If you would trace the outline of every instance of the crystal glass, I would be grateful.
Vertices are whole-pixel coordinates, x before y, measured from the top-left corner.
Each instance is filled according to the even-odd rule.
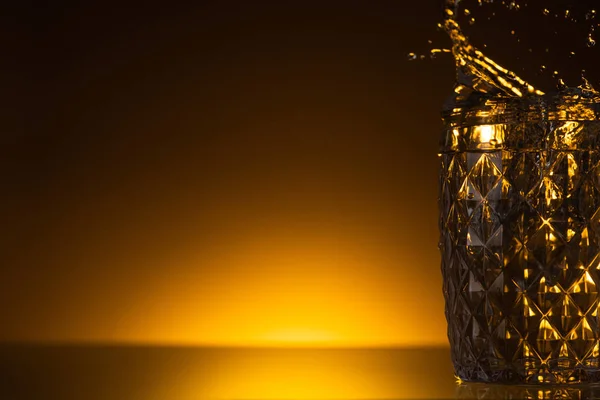
[[[600,324],[598,288],[600,283],[600,107],[597,101],[576,96],[538,97],[534,100],[510,99],[483,100],[476,104],[445,111],[440,157],[440,247],[442,258],[443,289],[452,361],[458,378],[465,381],[549,384],[600,382]]]

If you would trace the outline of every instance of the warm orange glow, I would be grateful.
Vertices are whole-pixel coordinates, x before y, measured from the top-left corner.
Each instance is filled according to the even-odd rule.
[[[479,125],[472,128],[472,135],[471,139],[474,143],[478,143],[478,147],[483,149],[492,148],[496,147],[504,142],[504,135],[506,126],[502,124],[497,124],[495,125]]]
[[[3,347],[3,360],[17,360],[13,363],[19,366],[18,371],[9,371],[3,379],[14,387],[31,389],[22,398],[63,399],[68,392],[69,398],[122,400],[139,399],[149,400],[262,399],[326,400],[357,399],[443,399],[454,398],[455,386],[449,348],[377,349],[351,349],[227,348],[130,346],[70,346],[48,347],[43,345],[11,350]]]
[[[144,282],[144,286],[132,292],[128,303],[117,303],[107,296],[98,313],[90,313],[77,319],[66,319],[66,323],[47,326],[49,340],[61,340],[164,344],[254,346],[324,346],[337,347],[360,346],[398,346],[447,345],[440,275],[422,276],[419,266],[425,263],[437,264],[437,253],[432,251],[430,260],[420,260],[410,255],[410,250],[397,246],[398,255],[394,257],[378,243],[370,243],[361,238],[332,232],[325,237],[313,237],[308,232],[291,238],[250,234],[209,252],[203,250],[201,255],[188,250],[187,255],[156,268],[166,273]],[[107,312],[118,313],[119,319],[106,320]],[[179,271],[177,275],[168,275],[169,270]],[[397,276],[401,268],[404,276]]]
[[[274,330],[265,334],[262,338],[265,342],[274,344],[278,343],[287,345],[292,344],[296,345],[305,344],[311,345],[318,344],[333,344],[337,341],[344,341],[339,335],[334,335],[330,332],[313,329],[300,328],[294,329],[292,328],[288,329],[284,329],[278,330]]]
[[[334,242],[311,245],[308,238],[300,242],[307,244],[302,250],[284,239],[272,238],[261,243],[260,239],[248,240],[246,244],[236,246],[236,251],[213,258],[213,272],[201,291],[195,286],[200,278],[192,274],[175,282],[176,287],[157,287],[153,297],[145,299],[139,306],[147,311],[146,315],[136,313],[131,315],[130,323],[122,331],[114,332],[116,337],[138,342],[147,342],[243,346],[250,345],[293,346],[379,346],[446,345],[445,326],[440,290],[432,290],[430,295],[419,294],[411,280],[419,281],[418,269],[409,273],[406,282],[392,278],[393,265],[386,265],[388,261],[381,257],[374,257],[376,250]],[[179,294],[177,309],[172,309],[173,293]],[[370,274],[368,265],[379,266],[377,274]],[[431,315],[424,319],[423,309],[431,310]],[[191,257],[186,261],[192,264],[202,260]],[[436,282],[439,277],[431,277],[430,282]]]
[[[481,142],[485,142],[486,143],[490,142],[492,139],[494,131],[493,126],[489,125],[484,125],[476,127],[476,129],[479,129],[479,137]]]
[[[447,378],[453,377],[447,354],[441,353],[441,357],[431,357],[440,353],[438,349],[411,350],[407,352],[384,350],[360,350],[346,352],[342,350],[297,350],[292,349],[269,351],[247,349],[236,354],[234,349],[228,357],[219,357],[219,368],[211,368],[209,377],[205,368],[191,369],[186,372],[185,379],[181,379],[171,395],[184,399],[198,398],[213,398],[292,399],[340,399],[393,398],[397,399],[442,398],[455,391],[452,379],[431,380],[431,372]]]

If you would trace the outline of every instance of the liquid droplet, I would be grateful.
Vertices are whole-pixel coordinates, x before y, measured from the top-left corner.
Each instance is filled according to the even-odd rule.
[[[550,12],[548,9],[544,9],[543,12],[544,15],[547,16],[551,13]]]
[[[586,20],[590,20],[595,18],[596,14],[596,10],[590,10],[586,15]]]
[[[443,53],[451,53],[451,50],[449,49],[433,49],[431,50],[430,51],[430,56],[433,60],[434,59],[436,58],[438,54]]]
[[[595,93],[596,93],[595,89],[594,88],[590,83],[586,77],[586,70],[582,70],[581,73],[582,84],[580,87],[584,92]]]
[[[417,59],[417,55],[416,54],[411,52],[411,53],[408,54],[407,57],[409,61],[412,61]]]
[[[464,11],[464,15],[467,16],[469,16],[471,13],[469,9],[465,9]]]
[[[589,47],[594,47],[596,43],[595,39],[593,37],[591,33],[589,36],[588,34],[587,45]]]
[[[475,18],[471,17],[473,18],[470,18],[469,23],[470,25],[474,25],[476,21],[475,22]]]

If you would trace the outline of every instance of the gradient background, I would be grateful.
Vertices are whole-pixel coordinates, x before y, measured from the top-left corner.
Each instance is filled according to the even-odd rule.
[[[434,29],[441,16],[441,1],[417,1],[407,9],[404,1],[203,1],[198,4],[127,6],[96,1],[40,7],[24,2],[7,6],[0,18],[0,40],[5,52],[0,61],[1,119],[3,123],[0,147],[0,259],[0,341],[100,342],[213,345],[352,346],[447,346],[437,240],[437,145],[441,130],[440,109],[453,84],[454,71],[451,57],[408,63],[406,53],[426,49],[426,40],[444,37]]]

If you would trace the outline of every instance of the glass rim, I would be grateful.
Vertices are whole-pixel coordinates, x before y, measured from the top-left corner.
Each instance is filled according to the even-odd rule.
[[[510,124],[528,122],[574,121],[587,122],[600,121],[600,97],[587,97],[575,94],[549,94],[541,96],[515,97],[489,97],[476,95],[470,97],[465,101],[457,102],[455,98],[450,98],[441,114],[443,123],[447,128],[495,124]]]

